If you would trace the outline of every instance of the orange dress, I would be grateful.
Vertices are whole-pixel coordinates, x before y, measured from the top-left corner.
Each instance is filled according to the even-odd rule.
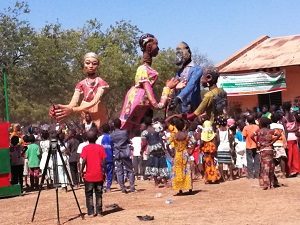
[[[206,184],[208,182],[215,182],[219,180],[221,176],[220,175],[219,171],[216,166],[216,163],[214,159],[214,155],[216,154],[216,147],[212,140],[208,142],[204,142],[204,144],[201,149],[201,150],[204,154],[203,161],[205,175],[204,176]]]

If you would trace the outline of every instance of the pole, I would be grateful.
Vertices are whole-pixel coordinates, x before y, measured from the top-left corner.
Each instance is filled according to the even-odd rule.
[[[3,79],[4,85],[4,89],[5,105],[5,120],[8,121],[10,120],[9,115],[9,111],[8,96],[7,82],[7,78],[6,69],[4,66],[2,69]]]

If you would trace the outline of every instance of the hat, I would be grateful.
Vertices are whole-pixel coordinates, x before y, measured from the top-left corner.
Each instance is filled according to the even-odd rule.
[[[203,128],[201,134],[201,140],[207,142],[208,142],[214,139],[215,135],[215,134],[212,127],[212,123],[210,121],[206,120],[203,124]]]

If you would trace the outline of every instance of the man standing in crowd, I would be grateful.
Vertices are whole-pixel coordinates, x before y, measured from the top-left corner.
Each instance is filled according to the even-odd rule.
[[[78,139],[76,139],[76,131],[73,129],[71,129],[69,135],[69,137],[67,141],[67,153],[69,156],[69,162],[70,168],[73,184],[76,187],[78,187],[79,183],[78,165],[79,159],[79,155],[77,152],[77,151],[79,144],[80,144]]]
[[[135,183],[135,179],[131,157],[131,152],[129,144],[130,144],[130,140],[127,131],[125,130],[120,129],[121,125],[121,120],[117,118],[117,119],[114,120],[114,126],[115,130],[111,133],[111,139],[112,141],[115,160],[117,179],[118,182],[120,186],[122,193],[127,193],[127,191],[124,182],[124,169],[128,175],[130,184],[130,192],[135,192],[135,188],[134,183]]]

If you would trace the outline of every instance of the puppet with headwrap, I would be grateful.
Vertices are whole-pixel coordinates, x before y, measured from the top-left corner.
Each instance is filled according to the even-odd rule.
[[[201,67],[195,64],[192,60],[192,54],[190,48],[186,42],[180,42],[176,48],[176,64],[179,68],[179,69],[175,77],[181,81],[176,87],[175,95],[170,105],[170,110],[176,109],[177,113],[190,113],[194,111],[200,103],[201,99],[200,92],[200,81],[203,71]]]
[[[142,65],[138,67],[135,77],[135,84],[129,90],[126,95],[121,112],[120,119],[122,122],[122,129],[139,129],[139,127],[143,117],[154,108],[155,109],[160,109],[164,108],[167,102],[168,97],[172,88],[174,88],[178,82],[177,79],[173,78],[169,81],[166,82],[166,85],[163,89],[162,95],[160,101],[158,102],[155,97],[153,90],[153,86],[158,78],[158,72],[151,67],[153,57],[156,57],[159,51],[158,42],[154,35],[146,33],[142,35],[139,40],[139,44],[142,52],[143,52]]]
[[[51,106],[49,112],[50,116],[54,118],[59,122],[66,118],[73,113],[81,113],[83,122],[85,113],[88,112],[92,118],[92,120],[98,127],[107,121],[107,113],[105,105],[101,102],[101,98],[105,91],[109,86],[105,81],[98,76],[97,71],[99,64],[99,59],[97,53],[90,52],[84,55],[83,62],[83,70],[87,77],[76,85],[74,93],[72,99],[68,105],[62,105],[60,104]],[[82,100],[80,103],[80,98]]]

